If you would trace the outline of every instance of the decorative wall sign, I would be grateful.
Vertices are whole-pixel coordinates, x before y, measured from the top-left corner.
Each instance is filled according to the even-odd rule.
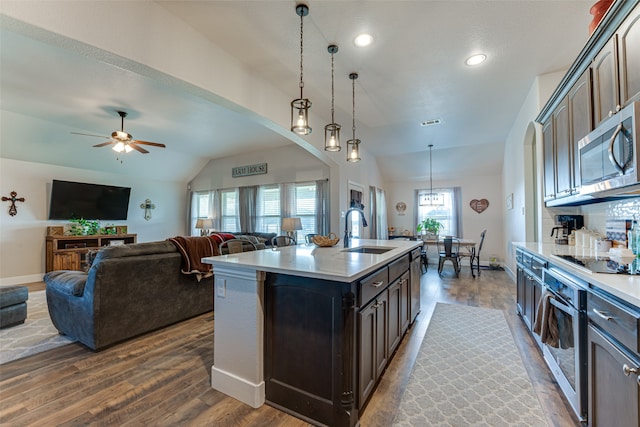
[[[479,199],[474,199],[470,201],[470,207],[475,211],[480,214],[481,213],[487,209],[489,205],[489,201],[487,199],[483,199],[477,200]]]
[[[237,167],[232,167],[232,177],[241,177],[254,175],[265,174],[267,173],[267,163],[263,163],[259,164]]]
[[[398,214],[399,215],[404,215],[407,207],[405,202],[398,202],[395,207]]]
[[[155,204],[152,203],[150,199],[147,198],[144,203],[140,204],[140,208],[144,209],[144,219],[148,221],[151,219],[151,209],[155,209]]]
[[[10,192],[10,197],[6,197],[4,196],[2,197],[2,201],[10,201],[11,203],[11,207],[10,205],[9,212],[10,216],[14,216],[17,215],[17,208],[15,203],[18,202],[24,202],[25,198],[24,197],[18,198],[17,196],[17,192],[13,191]]]

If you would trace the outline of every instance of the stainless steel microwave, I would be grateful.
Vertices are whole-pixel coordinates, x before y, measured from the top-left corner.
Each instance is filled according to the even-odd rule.
[[[581,195],[592,195],[603,192],[615,195],[619,188],[621,195],[629,185],[635,188],[640,182],[640,160],[639,156],[640,146],[640,102],[634,102],[606,120],[578,143],[580,160]]]

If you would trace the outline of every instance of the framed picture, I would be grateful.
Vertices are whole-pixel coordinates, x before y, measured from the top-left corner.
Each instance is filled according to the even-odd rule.
[[[509,210],[513,209],[513,193],[509,193],[511,194],[507,195],[506,202],[506,209]]]

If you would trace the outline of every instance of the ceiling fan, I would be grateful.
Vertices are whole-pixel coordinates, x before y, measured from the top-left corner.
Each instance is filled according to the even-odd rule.
[[[117,112],[121,118],[121,130],[112,132],[111,137],[100,135],[72,132],[70,133],[75,134],[110,139],[110,141],[94,145],[93,147],[102,147],[114,144],[113,150],[119,153],[124,151],[128,153],[133,150],[135,150],[141,153],[146,154],[150,152],[139,146],[144,145],[165,148],[165,144],[153,142],[132,139],[132,135],[124,131],[124,119],[127,115],[127,113],[123,111],[117,111]]]

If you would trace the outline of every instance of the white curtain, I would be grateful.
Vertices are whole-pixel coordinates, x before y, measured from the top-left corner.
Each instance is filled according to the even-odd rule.
[[[373,239],[385,240],[388,239],[387,214],[385,192],[381,189],[370,185],[371,224],[371,229],[370,234]]]

